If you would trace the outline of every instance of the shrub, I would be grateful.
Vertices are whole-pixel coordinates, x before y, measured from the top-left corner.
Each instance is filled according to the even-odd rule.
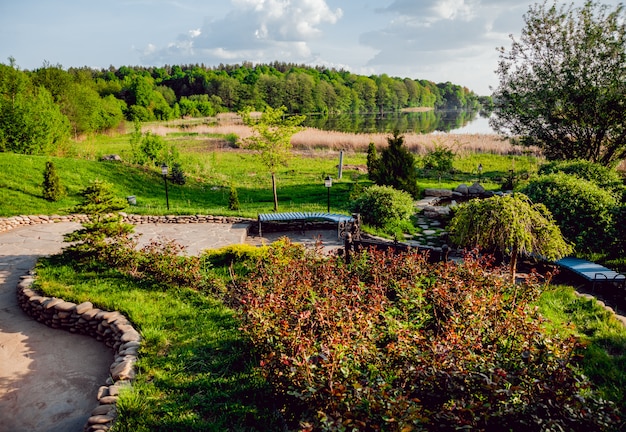
[[[237,283],[237,297],[244,333],[249,336],[261,356],[261,368],[281,399],[286,417],[300,423],[299,430],[382,430],[393,431],[428,430],[511,430],[544,430],[547,423],[553,430],[611,430],[611,408],[595,397],[584,377],[574,372],[572,363],[577,345],[574,339],[544,335],[540,316],[530,302],[537,298],[541,286],[531,280],[521,285],[509,284],[498,270],[468,256],[462,264],[446,263],[430,266],[422,254],[361,251],[348,267],[340,257],[323,257],[284,244],[271,246],[268,255],[245,280]]]
[[[206,250],[203,254],[203,258],[214,266],[227,266],[232,264],[235,262],[254,261],[267,255],[267,247],[258,247],[246,244],[238,244],[236,245],[230,245],[218,249]]]
[[[434,149],[428,151],[426,155],[423,158],[423,164],[425,169],[431,169],[441,173],[452,171],[455,154],[452,150],[440,145],[435,145]]]
[[[63,196],[65,192],[64,188],[61,183],[54,164],[50,161],[47,160],[44,173],[43,190],[43,197],[47,200],[53,202],[60,200]]]
[[[541,176],[528,182],[520,191],[536,202],[543,203],[550,211],[561,230],[564,237],[574,243],[578,252],[599,252],[611,243],[611,232],[613,228],[612,212],[617,203],[612,195],[595,184],[572,175],[558,173]]]
[[[229,205],[228,207],[230,210],[237,211],[240,209],[240,204],[238,196],[237,189],[233,186],[235,185],[231,185],[229,195]]]
[[[178,162],[173,162],[172,165],[171,172],[171,176],[170,176],[172,183],[178,184],[179,185],[183,185],[186,183],[186,179],[185,174],[180,163]]]
[[[389,186],[382,186],[374,185],[364,190],[362,194],[356,199],[350,203],[350,211],[353,213],[360,213],[363,222],[377,227],[381,227],[399,220],[409,219],[414,212],[413,199],[409,193],[395,189]]]
[[[554,161],[541,165],[538,172],[541,176],[560,172],[572,175],[594,183],[604,189],[620,193],[623,189],[623,180],[617,170],[606,167],[600,164],[585,160],[569,160],[565,161]]]
[[[448,227],[452,240],[461,246],[471,248],[478,247],[489,252],[496,252],[510,257],[511,282],[515,281],[516,269],[518,256],[540,256],[553,261],[559,259],[572,252],[572,246],[564,241],[560,229],[554,222],[551,215],[544,205],[539,203],[533,204],[524,194],[516,193],[511,195],[495,196],[488,199],[473,199],[458,206]]]
[[[383,149],[379,158],[376,154],[375,147],[371,143],[368,149],[368,169],[370,179],[379,185],[387,185],[407,192],[414,197],[418,197],[419,193],[417,182],[417,173],[415,165],[415,159],[412,153],[403,146],[404,142],[404,136],[400,135],[398,131],[394,131],[393,136],[388,138],[388,147]]]

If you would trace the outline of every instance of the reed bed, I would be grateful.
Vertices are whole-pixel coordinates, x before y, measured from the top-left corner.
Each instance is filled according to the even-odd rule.
[[[448,148],[461,155],[475,153],[487,153],[501,155],[521,155],[526,154],[539,155],[538,149],[524,147],[512,144],[509,140],[492,134],[457,134],[436,132],[428,134],[404,133],[406,147],[415,154],[424,154],[438,147]],[[359,134],[320,130],[313,128],[306,128],[292,137],[292,144],[295,150],[307,151],[316,150],[366,152],[370,143],[374,143],[379,150],[387,146],[387,139],[392,135],[388,133],[367,133]],[[252,129],[229,117],[227,121],[219,121],[200,123],[185,123],[181,122],[159,123],[147,125],[143,129],[162,136],[183,131],[190,134],[197,134],[198,138],[203,140],[203,136],[210,135],[216,136],[234,134],[242,140],[252,135]]]

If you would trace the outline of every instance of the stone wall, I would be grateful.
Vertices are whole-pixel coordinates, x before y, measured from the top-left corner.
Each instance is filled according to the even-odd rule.
[[[182,223],[186,224],[197,223],[223,223],[227,224],[240,223],[249,223],[257,220],[247,218],[204,215],[175,215],[159,216],[137,215],[122,213],[124,222],[134,224],[157,223]],[[83,222],[88,221],[87,215],[73,214],[71,215],[45,215],[17,216],[0,218],[0,232],[7,231],[21,226],[47,223],[68,222]]]
[[[120,389],[130,385],[135,376],[135,367],[141,342],[141,337],[125,316],[118,312],[110,312],[95,308],[91,302],[77,304],[65,301],[59,298],[42,296],[31,288],[34,278],[33,274],[22,277],[17,287],[18,302],[22,309],[32,318],[53,328],[66,330],[71,332],[90,336],[101,342],[114,351],[114,361],[110,367],[110,376],[105,384],[99,388],[96,398],[98,402],[97,406],[93,409],[84,430],[88,432],[105,431],[110,429],[116,417],[116,404]]]

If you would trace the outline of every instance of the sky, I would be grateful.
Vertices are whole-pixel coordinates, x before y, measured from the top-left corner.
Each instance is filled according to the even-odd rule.
[[[0,0],[0,63],[9,64],[10,57],[21,70],[33,70],[48,64],[65,68],[86,66],[99,69],[110,67],[203,64],[209,67],[227,64],[284,62],[343,69],[361,75],[379,75],[453,83],[467,87],[479,95],[490,95],[497,86],[498,47],[511,47],[510,35],[518,36],[523,26],[523,16],[534,1],[521,0],[39,0]],[[615,8],[620,0],[605,0],[601,2]],[[575,0],[579,6],[584,0]]]

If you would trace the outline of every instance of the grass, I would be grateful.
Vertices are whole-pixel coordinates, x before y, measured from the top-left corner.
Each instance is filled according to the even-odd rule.
[[[581,367],[585,374],[597,387],[604,398],[615,401],[619,404],[622,411],[626,412],[626,327],[615,318],[614,314],[603,307],[594,299],[585,298],[577,295],[571,286],[554,286],[542,294],[539,304],[541,312],[550,322],[553,331],[572,334],[579,337],[584,346],[581,359]]]
[[[168,289],[134,280],[113,270],[98,267],[78,268],[61,255],[42,260],[38,267],[37,287],[50,295],[78,302],[89,300],[98,307],[107,310],[118,310],[129,318],[142,335],[143,341],[138,364],[139,373],[132,390],[122,396],[119,409],[125,420],[115,427],[117,431],[212,431],[235,430],[279,430],[278,418],[273,409],[270,390],[257,370],[254,356],[250,355],[252,349],[240,334],[234,312],[212,297],[188,288]]]
[[[206,214],[251,217],[273,210],[270,176],[252,152],[239,149],[215,147],[210,140],[219,139],[213,135],[209,138],[201,132],[173,132],[165,137],[167,143],[177,147],[188,182],[183,186],[168,183],[170,211],[166,209],[163,179],[159,167],[140,167],[122,163],[100,161],[101,155],[118,153],[125,161],[130,159],[130,136],[126,134],[98,135],[75,143],[69,155],[62,157],[30,156],[5,153],[0,153],[0,217],[28,214],[66,214],[81,200],[79,193],[93,180],[104,180],[113,184],[115,193],[123,197],[134,195],[138,204],[125,210],[130,213],[143,214]],[[344,167],[342,179],[337,179],[339,152],[328,148],[313,150],[295,150],[290,165],[277,171],[279,203],[279,211],[323,211],[326,207],[327,191],[322,181],[328,174],[334,178],[331,193],[331,211],[347,213],[349,194],[356,180],[365,186],[370,183],[362,169],[366,166],[366,145],[361,151],[349,150],[344,151]],[[482,183],[489,189],[498,189],[505,175],[513,166],[518,170],[532,170],[538,160],[532,156],[485,154],[459,154],[454,163],[455,172],[440,177],[424,171],[418,185],[421,189],[435,187],[453,188],[462,183],[472,183],[478,180],[476,168],[480,162],[483,166]],[[51,204],[42,198],[43,171],[47,160],[52,160],[67,194],[62,200]],[[228,198],[231,184],[237,189],[241,210],[237,212],[228,210]],[[222,129],[226,134],[233,133],[231,129]]]

